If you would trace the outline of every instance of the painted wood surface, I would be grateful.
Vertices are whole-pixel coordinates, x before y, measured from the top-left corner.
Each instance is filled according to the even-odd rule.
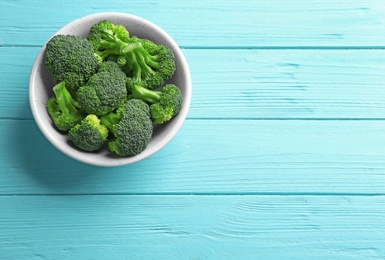
[[[378,0],[347,0],[325,1],[308,0],[206,1],[126,1],[120,0],[106,1],[47,1],[41,4],[31,0],[0,1],[0,259],[265,259],[385,259],[385,90],[385,4]],[[33,120],[28,103],[28,84],[30,69],[39,49],[54,32],[72,20],[88,14],[105,11],[117,11],[135,14],[156,23],[168,32],[182,48],[191,69],[193,81],[193,99],[187,120],[175,139],[160,152],[137,164],[114,168],[100,168],[79,163],[63,155],[44,139]]]
[[[331,47],[384,47],[385,37],[381,32],[385,31],[384,17],[385,7],[382,0],[338,0],[330,1],[308,0],[241,0],[235,1],[229,0],[193,1],[186,0],[176,1],[171,0],[161,1],[150,0],[138,1],[115,0],[106,2],[101,0],[85,1],[47,1],[40,5],[34,0],[8,1],[2,0],[0,4],[0,9],[3,13],[0,17],[0,26],[1,44],[5,46],[40,46],[56,31],[68,22],[91,13],[111,11],[117,11],[135,14],[154,22],[167,31],[182,47],[214,48],[233,47]]]
[[[31,196],[0,197],[0,202],[2,206],[0,228],[0,252],[6,256],[12,256],[16,259],[255,259],[382,259],[385,254],[385,220],[382,216],[385,203],[385,196],[357,196],[113,196]]]
[[[332,121],[317,120],[313,121],[295,120],[188,120],[176,137],[167,147],[147,160],[130,166],[109,169],[89,166],[75,161],[62,154],[46,141],[33,122],[28,120],[2,120],[0,125],[1,147],[15,147],[0,150],[0,172],[0,195],[37,194],[160,194],[287,194],[349,194],[372,195],[385,194],[385,138],[385,121]]]

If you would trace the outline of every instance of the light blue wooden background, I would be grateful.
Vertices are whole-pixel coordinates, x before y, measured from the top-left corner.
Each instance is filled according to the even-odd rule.
[[[0,259],[336,259],[385,259],[385,3],[379,0],[292,0],[134,1],[74,1],[1,0],[0,8]],[[33,121],[28,102],[28,82],[31,66],[41,46],[58,29],[72,20],[85,15],[106,11],[117,11],[136,14],[156,23],[167,31],[181,47],[190,65],[193,81],[193,98],[190,112],[183,128],[169,145],[149,159],[133,165],[111,169],[88,166],[75,161],[62,154],[46,141]]]

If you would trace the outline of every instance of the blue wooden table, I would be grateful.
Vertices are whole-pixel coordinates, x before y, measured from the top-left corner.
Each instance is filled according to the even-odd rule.
[[[385,5],[383,0],[296,0],[130,1],[117,0],[69,1],[1,0],[0,8],[0,259],[322,259],[385,259]],[[134,14],[156,23],[170,34],[181,47],[190,66],[193,82],[193,98],[188,118],[176,138],[158,153],[144,161],[124,167],[102,168],[82,164],[62,154],[44,138],[33,120],[28,101],[28,84],[31,67],[40,48],[54,32],[72,20],[89,14],[114,10]]]

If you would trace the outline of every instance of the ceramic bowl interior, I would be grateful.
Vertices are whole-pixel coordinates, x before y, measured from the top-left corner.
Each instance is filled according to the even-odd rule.
[[[45,44],[38,54],[32,68],[30,77],[29,90],[29,97],[31,110],[35,120],[39,128],[46,138],[59,150],[65,154],[77,160],[88,164],[100,166],[116,166],[130,164],[144,159],[152,155],[164,147],[175,136],[182,125],[187,115],[190,106],[192,89],[191,77],[188,65],[184,56],[181,50],[175,41],[162,29],[153,23],[134,15],[122,13],[109,13],[94,14],[80,18],[66,25],[53,35],[62,34],[66,34],[86,36],[91,26],[99,21],[106,19],[116,24],[120,24],[126,27],[130,35],[148,39],[158,44],[163,44],[171,48],[175,54],[176,66],[176,71],[174,75],[167,83],[172,83],[180,87],[183,97],[183,107],[179,114],[169,122],[154,129],[153,137],[147,148],[141,154],[131,157],[122,157],[111,154],[107,146],[96,153],[90,153],[82,151],[73,146],[68,139],[68,135],[61,133],[54,127],[50,118],[46,110],[46,102],[53,94],[52,88],[53,83],[42,62],[42,58],[45,48]]]

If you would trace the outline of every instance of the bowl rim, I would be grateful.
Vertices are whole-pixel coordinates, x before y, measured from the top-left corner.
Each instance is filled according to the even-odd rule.
[[[43,44],[34,61],[29,78],[29,99],[30,107],[35,122],[40,130],[49,142],[60,151],[71,158],[86,164],[97,166],[109,167],[126,165],[135,163],[151,156],[163,148],[173,139],[180,129],[185,121],[190,108],[192,92],[192,84],[191,73],[186,59],[182,51],[179,46],[171,36],[164,30],[153,22],[136,15],[120,12],[100,12],[78,18],[66,24],[57,31]],[[62,146],[61,142],[55,138],[45,126],[43,118],[39,114],[37,106],[37,98],[34,83],[34,79],[38,72],[38,67],[41,61],[46,45],[50,38],[58,34],[62,34],[66,30],[88,20],[98,20],[107,19],[112,16],[122,19],[128,19],[142,24],[146,27],[152,28],[163,36],[173,50],[175,55],[179,57],[179,61],[185,72],[183,76],[186,82],[183,104],[182,108],[178,115],[178,120],[174,121],[173,126],[165,136],[157,142],[155,146],[150,149],[148,147],[140,154],[130,157],[116,157],[106,160],[98,161],[95,154],[81,151]]]

